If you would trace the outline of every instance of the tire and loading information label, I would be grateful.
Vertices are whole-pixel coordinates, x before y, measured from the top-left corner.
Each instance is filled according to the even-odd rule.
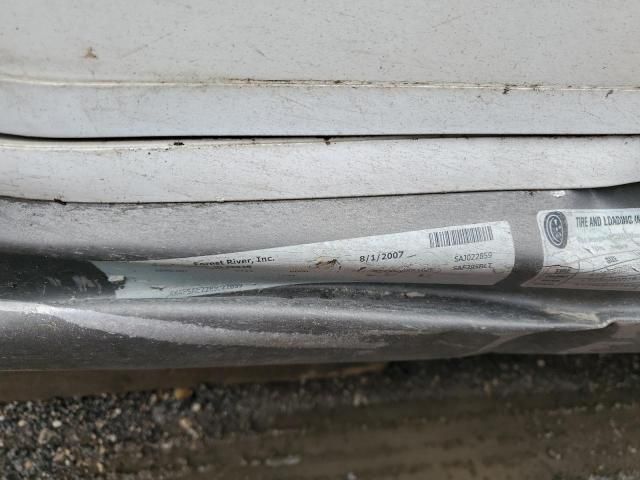
[[[329,241],[233,253],[172,259],[123,262],[93,262],[113,283],[120,284],[116,292],[117,298],[177,298],[235,292],[286,285],[320,283],[401,283],[479,285],[493,285],[507,277],[515,265],[515,251],[510,225],[505,221],[498,221]]]
[[[526,287],[584,289],[630,291],[640,291],[640,208],[631,209],[575,209],[544,211],[538,212],[537,221],[542,239],[544,258],[542,270],[532,279],[522,285]]]

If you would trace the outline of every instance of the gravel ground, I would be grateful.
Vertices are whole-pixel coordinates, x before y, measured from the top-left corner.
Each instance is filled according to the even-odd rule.
[[[429,473],[437,478],[621,478],[640,478],[640,404],[640,357],[636,355],[558,357],[488,356],[474,358],[389,364],[383,371],[356,376],[271,383],[218,386],[201,384],[196,387],[6,403],[0,405],[0,469],[3,478],[119,478],[132,479],[195,478],[422,478]]]

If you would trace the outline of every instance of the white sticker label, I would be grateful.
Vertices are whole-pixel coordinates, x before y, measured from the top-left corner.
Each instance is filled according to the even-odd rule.
[[[514,265],[514,246],[509,224],[505,221],[381,235],[226,254],[161,260],[126,262],[93,262],[114,282],[123,284],[116,292],[118,298],[173,298],[239,291],[293,284],[362,282],[367,283],[427,283],[481,285],[492,285],[508,276]]]
[[[542,271],[536,276],[522,285],[528,287],[586,289],[640,291],[640,209],[624,209],[584,210],[573,210],[543,211],[538,213],[537,219],[542,238],[544,258]]]

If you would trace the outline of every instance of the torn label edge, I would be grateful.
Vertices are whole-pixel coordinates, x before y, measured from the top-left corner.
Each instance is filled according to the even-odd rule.
[[[515,265],[515,250],[510,225],[506,220],[353,238],[223,254],[169,259],[123,262],[97,261],[91,262],[111,279],[118,279],[119,287],[116,291],[117,298],[174,298],[246,291],[287,285],[321,283],[413,283],[434,284],[493,285],[507,277]]]

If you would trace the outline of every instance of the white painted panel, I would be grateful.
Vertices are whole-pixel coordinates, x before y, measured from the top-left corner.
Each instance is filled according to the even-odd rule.
[[[326,143],[321,140],[286,140],[238,141],[186,140],[182,142],[158,141],[59,142],[0,139],[0,196],[78,202],[182,202],[292,199],[492,190],[565,189],[611,186],[640,181],[640,136],[616,137],[505,137],[394,139],[344,139]]]
[[[640,133],[640,48],[640,2],[629,0],[484,0],[321,0],[164,0],[0,0],[3,24],[0,34],[0,132],[17,135],[58,137],[367,135],[404,134],[583,134]]]
[[[467,134],[640,134],[640,89],[558,88],[512,88],[505,93],[505,87],[464,87],[456,86],[295,84],[243,82],[226,84],[160,85],[25,83],[0,82],[0,132],[26,136],[77,138],[176,136],[323,136],[346,135]]]
[[[12,77],[67,81],[208,82],[228,79],[398,82],[488,84],[537,84],[563,86],[636,86],[640,77],[640,2],[628,0],[394,0],[1,0],[3,27],[0,34],[0,71]]]

